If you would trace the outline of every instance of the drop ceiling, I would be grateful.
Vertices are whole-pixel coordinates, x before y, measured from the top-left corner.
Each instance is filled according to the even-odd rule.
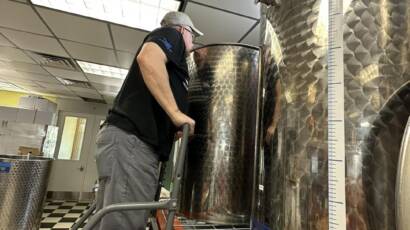
[[[102,100],[108,103],[112,102],[122,83],[120,79],[84,73],[81,69],[75,71],[41,64],[34,56],[34,52],[62,57],[128,69],[133,61],[135,53],[148,33],[149,32],[103,21],[32,5],[30,1],[0,0],[0,83],[12,84],[12,87],[0,88],[0,90],[8,90],[82,100],[83,97]],[[200,44],[235,42],[240,42],[252,45],[259,45],[259,19],[260,15],[259,6],[254,4],[254,0],[191,0],[186,3],[185,11],[192,19],[196,25],[206,35],[196,40]],[[88,82],[90,87],[86,88],[75,87],[64,84],[59,78]]]

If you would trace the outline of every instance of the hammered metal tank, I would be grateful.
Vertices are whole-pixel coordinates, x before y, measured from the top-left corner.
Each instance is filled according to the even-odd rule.
[[[253,195],[255,159],[257,150],[259,119],[260,82],[259,65],[259,50],[255,47],[238,44],[223,44],[219,45],[209,45],[192,51],[189,67],[191,80],[189,86],[189,115],[196,121],[195,134],[189,145],[185,175],[183,180],[181,206],[180,211],[190,218],[213,223],[226,224],[249,223]]]
[[[344,15],[344,47],[345,104],[346,156],[347,168],[346,189],[348,228],[353,229],[365,229],[392,230],[397,229],[396,217],[397,213],[395,190],[401,142],[410,112],[410,46],[410,1],[386,0],[354,0],[347,3]]]
[[[406,127],[401,146],[399,164],[398,168],[399,168],[397,175],[396,190],[396,196],[397,216],[396,214],[397,228],[399,230],[403,230],[407,229],[410,224],[410,214],[408,210],[410,203],[410,196],[407,194],[410,194],[410,181],[407,176],[410,175],[410,119],[408,119]]]
[[[326,91],[327,75],[327,11],[323,4],[328,1],[288,0],[274,5],[269,8],[264,7],[262,15],[262,60],[265,95],[263,102],[261,153],[259,164],[260,174],[257,188],[258,192],[256,209],[253,221],[254,228],[265,228],[285,230],[327,229],[327,95]]]
[[[49,172],[51,164],[51,159],[39,157],[31,157],[27,160],[27,156],[4,155],[0,155],[0,229],[15,229],[34,230],[39,229],[46,192],[48,182]]]
[[[275,99],[279,104],[279,110],[274,110],[273,116],[269,112],[276,103],[269,103],[264,99],[263,116],[277,117],[274,135],[268,135],[271,122],[264,124],[262,131],[273,139],[261,144],[262,159],[260,164],[263,168],[259,182],[263,191],[259,191],[257,210],[255,216],[255,226],[267,226],[273,229],[328,229],[327,152],[327,74],[326,70],[327,40],[327,1],[317,0],[291,0],[287,1],[277,1],[270,7],[263,6],[262,26],[263,50],[263,77],[278,94]],[[410,1],[388,0],[345,0],[344,5],[344,47],[345,107],[346,193],[347,229],[385,230],[397,229],[396,181],[400,172],[398,165],[401,144],[407,120],[410,114],[410,46]],[[277,65],[276,74],[265,70]],[[279,84],[279,90],[275,89],[275,84]],[[269,83],[269,74],[273,75]]]

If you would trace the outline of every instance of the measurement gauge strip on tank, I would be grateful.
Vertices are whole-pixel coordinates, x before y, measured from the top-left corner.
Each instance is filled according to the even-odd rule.
[[[329,13],[328,66],[328,155],[328,181],[329,197],[328,201],[329,215],[329,229],[334,230],[346,230],[346,208],[345,185],[345,148],[344,103],[344,94],[343,49],[343,0],[329,0]]]

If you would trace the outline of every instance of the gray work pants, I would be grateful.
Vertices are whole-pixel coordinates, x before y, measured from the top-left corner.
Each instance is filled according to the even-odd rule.
[[[157,190],[159,173],[159,164],[158,157],[153,148],[142,141],[134,135],[128,133],[112,125],[106,125],[99,131],[96,142],[97,146],[96,157],[100,188],[97,197],[97,210],[112,204],[130,202],[148,202],[153,201]],[[148,217],[150,211],[124,211],[120,212],[114,212],[106,215],[97,226],[96,230],[145,230]]]

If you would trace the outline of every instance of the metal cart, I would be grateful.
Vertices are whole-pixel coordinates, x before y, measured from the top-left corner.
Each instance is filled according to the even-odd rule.
[[[96,212],[91,218],[88,223],[83,229],[86,230],[90,230],[107,214],[113,212],[119,211],[140,210],[149,210],[164,209],[168,210],[167,220],[166,225],[166,230],[171,230],[173,226],[175,214],[177,207],[178,202],[177,201],[178,195],[180,188],[181,180],[184,164],[189,134],[189,125],[184,123],[183,128],[183,134],[181,144],[179,149],[176,163],[175,168],[175,173],[172,182],[172,186],[170,195],[170,199],[162,201],[148,202],[127,203],[123,203],[110,205]],[[70,230],[77,230],[85,221],[89,216],[91,216],[96,207],[95,201],[90,208],[83,216]]]

